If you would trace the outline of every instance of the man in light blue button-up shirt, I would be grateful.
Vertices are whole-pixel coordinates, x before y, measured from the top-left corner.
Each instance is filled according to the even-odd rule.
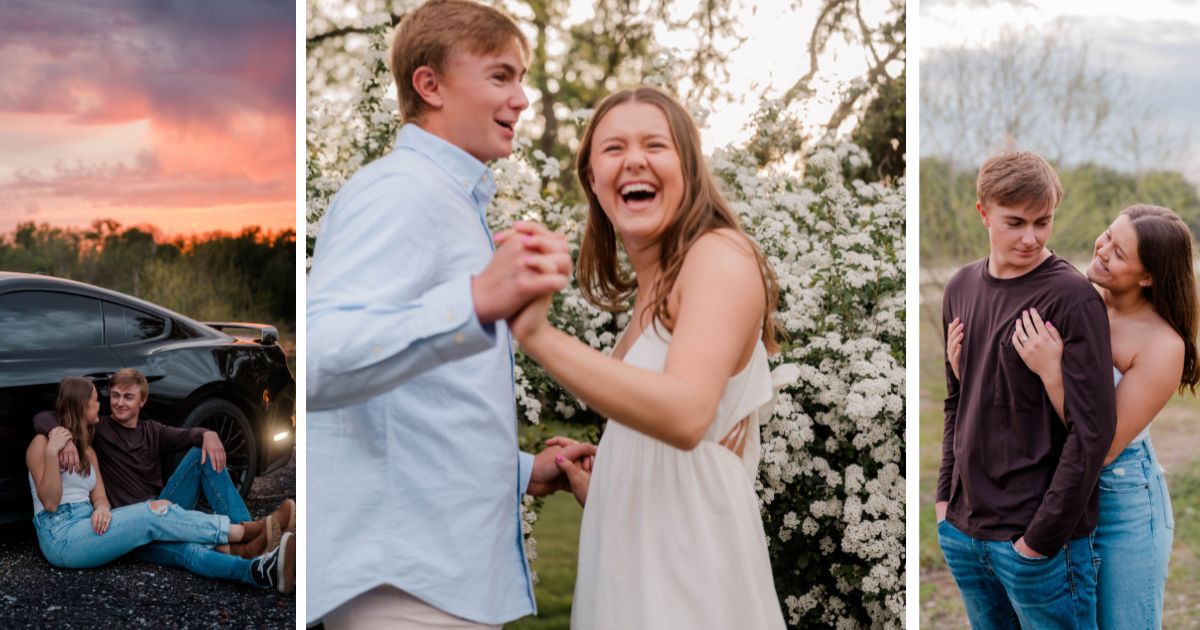
[[[485,214],[496,187],[486,161],[509,155],[516,118],[528,105],[521,83],[529,47],[511,20],[487,6],[468,10],[502,16],[513,30],[503,46],[492,51],[486,42],[456,43],[442,61],[428,60],[415,67],[405,42],[415,30],[437,28],[459,33],[450,17],[436,15],[443,5],[426,5],[405,17],[392,52],[405,120],[394,150],[361,170],[346,183],[325,214],[307,287],[307,621],[336,618],[340,606],[377,587],[390,586],[441,612],[479,624],[500,624],[536,611],[520,526],[520,500],[525,493],[542,495],[564,486],[551,447],[535,457],[518,451],[511,340],[504,320],[534,298],[564,287],[571,262],[563,239],[542,229],[540,236],[507,239],[495,253]],[[574,459],[595,453],[592,445],[575,445],[563,454]]]

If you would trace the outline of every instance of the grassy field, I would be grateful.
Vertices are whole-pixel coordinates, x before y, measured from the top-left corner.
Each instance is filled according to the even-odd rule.
[[[539,579],[535,587],[538,610],[538,616],[528,617],[505,625],[505,630],[568,630],[570,621],[570,613],[575,580],[579,531],[582,509],[571,494],[559,492],[546,499],[545,504],[534,527],[534,536],[537,541],[537,560],[531,564]]]
[[[1200,402],[1194,397],[1177,397],[1154,419],[1152,438],[1161,463],[1165,469],[1176,522],[1174,544],[1171,557],[1164,614],[1164,628],[1200,628],[1200,520],[1200,429]],[[923,630],[966,628],[967,623],[960,597],[938,548],[933,504],[939,463],[942,427],[942,403],[945,393],[940,324],[940,296],[927,295],[920,321],[920,515],[920,626]],[[936,322],[926,309],[931,304],[938,313]]]

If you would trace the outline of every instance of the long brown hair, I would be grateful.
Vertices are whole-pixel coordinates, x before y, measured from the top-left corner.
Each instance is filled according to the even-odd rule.
[[[79,455],[81,474],[87,476],[91,470],[91,462],[86,453],[92,441],[94,428],[86,419],[86,410],[95,388],[90,380],[77,376],[68,376],[61,380],[58,387],[55,408],[59,424],[70,431]]]
[[[1200,379],[1200,366],[1197,361],[1198,318],[1200,314],[1193,263],[1193,243],[1191,233],[1185,222],[1172,210],[1162,207],[1138,204],[1128,207],[1120,213],[1129,218],[1137,236],[1137,255],[1145,270],[1152,278],[1151,285],[1142,289],[1143,296],[1152,304],[1155,310],[1183,339],[1185,348],[1183,370],[1179,390],[1181,394],[1188,387],[1194,395]]]
[[[617,235],[590,186],[590,161],[594,132],[600,121],[613,109],[622,104],[638,102],[654,105],[665,114],[679,158],[685,187],[680,207],[662,233],[659,244],[659,274],[650,293],[652,320],[661,321],[668,330],[673,330],[673,321],[668,309],[668,300],[689,249],[703,235],[722,228],[734,229],[745,236],[734,213],[729,209],[704,161],[698,129],[687,111],[671,96],[655,88],[644,86],[620,91],[606,97],[597,108],[584,133],[576,160],[577,175],[588,201],[589,211],[584,235],[581,242],[576,274],[581,292],[590,303],[606,311],[619,312],[627,309],[629,299],[636,291],[636,280],[620,271],[617,252]],[[778,300],[778,287],[775,275],[758,246],[747,237],[759,266],[766,297],[762,328],[762,339],[769,353],[778,350],[777,333],[774,317]]]

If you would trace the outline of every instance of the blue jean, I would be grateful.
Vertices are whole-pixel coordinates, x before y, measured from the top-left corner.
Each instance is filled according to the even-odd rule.
[[[201,449],[192,447],[183,458],[165,486],[159,498],[168,500],[186,509],[194,509],[201,492],[215,513],[227,516],[232,523],[241,523],[251,520],[248,509],[232,482],[227,470],[217,474],[209,461],[201,464]],[[178,567],[204,577],[233,580],[256,586],[251,576],[251,560],[218,552],[210,546],[191,542],[156,542],[137,550],[134,556],[139,560],[165,566]]]
[[[1013,541],[975,540],[944,520],[938,524],[939,544],[962,596],[971,626],[974,630],[1013,629],[1041,629],[1045,628],[1087,630],[1096,628],[1096,587],[1099,561],[1090,536],[1071,540],[1055,555],[1043,558],[1029,558],[1017,552]]]
[[[112,510],[112,517],[108,530],[103,534],[96,534],[92,527],[91,519],[93,508],[88,500],[58,506],[54,512],[42,511],[35,515],[34,522],[41,550],[49,562],[55,566],[75,569],[101,566],[137,548],[153,541],[191,541],[196,543],[221,544],[227,542],[230,522],[225,516],[185,510],[174,504],[166,504],[158,510],[152,509],[149,502],[137,503]]]
[[[1098,627],[1108,630],[1161,628],[1165,585],[1169,557],[1173,540],[1174,524],[1170,497],[1150,439],[1130,445],[1111,463],[1102,470],[1100,477],[1100,514],[1095,536],[1097,551],[1102,560],[1098,586]]]

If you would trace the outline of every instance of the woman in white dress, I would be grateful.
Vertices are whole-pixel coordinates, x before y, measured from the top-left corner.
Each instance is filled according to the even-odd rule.
[[[776,350],[774,315],[778,287],[762,253],[741,231],[704,162],[697,128],[687,113],[670,95],[644,87],[615,93],[601,102],[582,139],[576,167],[589,203],[589,215],[577,265],[579,285],[588,301],[609,311],[623,311],[634,297],[631,320],[609,357],[547,324],[548,297],[532,304],[509,323],[524,351],[565,387],[610,421],[600,442],[589,485],[586,472],[561,460],[584,510],[572,618],[573,629],[772,629],[784,627],[754,487],[759,455],[759,424],[770,416],[773,392],[766,354]],[[618,241],[636,273],[633,279],[622,273],[618,263]],[[510,231],[501,238],[533,237]]]

